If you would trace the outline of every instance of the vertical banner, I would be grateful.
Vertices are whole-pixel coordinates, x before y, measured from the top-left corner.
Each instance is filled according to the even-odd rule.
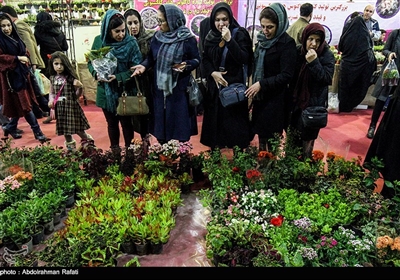
[[[141,14],[145,29],[158,29],[157,16],[157,11],[158,7],[162,4],[174,4],[181,8],[186,17],[187,22],[187,26],[196,37],[200,36],[199,35],[199,26],[201,21],[206,17],[210,15],[211,11],[215,4],[220,2],[224,2],[228,3],[231,7],[234,15],[237,17],[238,11],[238,0],[227,0],[223,1],[217,0],[135,0],[134,5],[135,9],[139,11]]]

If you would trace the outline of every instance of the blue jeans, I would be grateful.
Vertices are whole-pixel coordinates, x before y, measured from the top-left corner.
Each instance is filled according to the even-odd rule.
[[[31,111],[24,116],[25,120],[29,123],[31,128],[35,135],[36,134],[40,134],[42,133],[40,127],[36,118],[33,112],[34,111]],[[7,124],[2,127],[11,132],[15,131],[17,128],[19,117],[13,117],[8,124]]]

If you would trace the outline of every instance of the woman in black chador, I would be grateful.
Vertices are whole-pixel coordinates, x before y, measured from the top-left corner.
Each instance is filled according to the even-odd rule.
[[[391,198],[395,195],[394,190],[386,186],[386,182],[388,181],[393,183],[395,180],[400,181],[400,144],[400,99],[400,87],[397,88],[380,123],[373,139],[367,152],[364,163],[366,167],[371,161],[373,157],[377,157],[378,159],[383,160],[384,167],[380,170],[385,182],[385,184],[381,192],[384,197]]]
[[[39,12],[36,17],[37,21],[35,26],[34,35],[37,43],[40,48],[40,55],[44,62],[45,68],[41,71],[48,79],[49,77],[48,63],[49,59],[48,56],[56,51],[60,51],[64,52],[68,50],[68,45],[65,34],[61,31],[61,23],[53,20],[51,15],[46,12]]]
[[[372,73],[376,70],[377,66],[376,60],[373,49],[373,43],[368,29],[362,17],[356,16],[344,25],[342,34],[339,41],[338,49],[342,54],[341,58],[339,82],[338,95],[340,103],[339,104],[339,112],[350,112],[363,101],[370,85],[370,80]]]

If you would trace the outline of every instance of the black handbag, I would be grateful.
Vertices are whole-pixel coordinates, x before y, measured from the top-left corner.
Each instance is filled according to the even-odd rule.
[[[247,97],[245,96],[245,92],[247,88],[244,84],[240,83],[233,83],[228,86],[221,89],[220,88],[219,96],[222,106],[225,107],[231,106],[240,103],[244,101],[247,101]]]
[[[326,127],[328,118],[328,112],[326,108],[322,106],[312,106],[305,108],[302,112],[301,117],[303,125],[305,128],[314,129],[318,129]]]
[[[234,83],[230,84],[226,87],[219,86],[219,96],[221,103],[223,107],[228,107],[233,105],[238,104],[244,101],[247,101],[247,96],[246,98],[245,92],[247,88],[246,84],[247,72],[247,65],[242,65],[243,73],[243,83]],[[225,62],[226,56],[228,49],[225,45],[222,57],[220,67],[220,71],[225,71]],[[236,32],[239,28],[235,28],[232,32],[232,37],[234,37]]]
[[[202,93],[199,87],[198,81],[192,76],[194,75],[190,75],[190,78],[187,90],[189,97],[189,104],[194,107],[195,107],[202,103],[203,97]]]

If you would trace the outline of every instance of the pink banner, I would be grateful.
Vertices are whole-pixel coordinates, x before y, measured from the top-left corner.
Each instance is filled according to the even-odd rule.
[[[210,15],[212,9],[215,4],[221,2],[225,2],[230,5],[234,15],[237,19],[238,7],[238,0],[228,0],[224,1],[214,0],[134,0],[134,6],[141,14],[144,25],[146,29],[158,29],[157,18],[157,10],[160,5],[168,3],[176,5],[182,9],[186,17],[187,21],[187,26],[192,32],[195,36],[199,37],[199,25],[202,20],[206,17]]]

